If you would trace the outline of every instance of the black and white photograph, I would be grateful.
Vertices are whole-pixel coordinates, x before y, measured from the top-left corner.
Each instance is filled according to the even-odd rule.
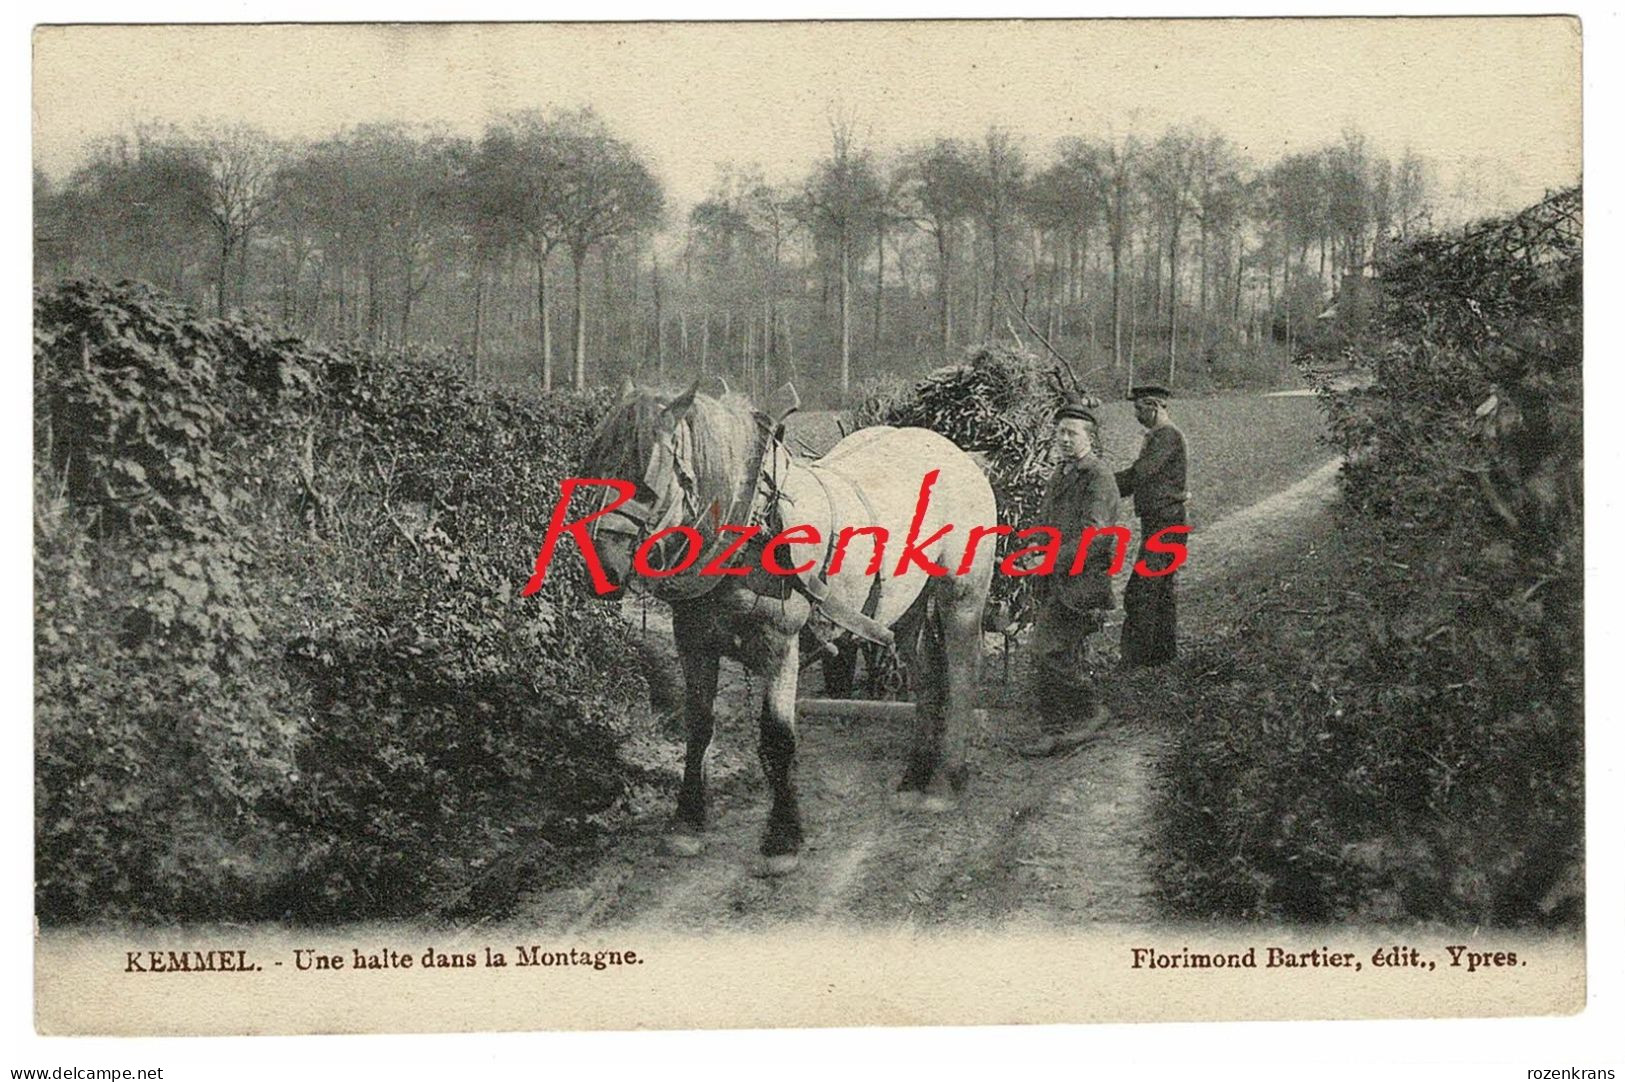
[[[1559,17],[524,24],[38,25],[32,37],[33,865],[35,1023],[43,1034],[171,1035],[1485,1017],[1572,1014],[1586,1006],[1587,889],[1581,24]]]

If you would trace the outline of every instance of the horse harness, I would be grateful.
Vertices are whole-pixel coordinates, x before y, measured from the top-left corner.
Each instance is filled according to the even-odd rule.
[[[834,554],[839,525],[835,520],[835,499],[821,470],[810,464],[807,471],[818,483],[830,508],[831,520],[825,532],[825,552],[817,570],[791,576],[792,585],[812,603],[814,613],[840,629],[888,649],[895,644],[892,630],[874,619],[882,594],[883,574],[878,571],[871,579],[869,590],[861,611],[853,609],[830,590],[828,582],[828,568]],[[863,504],[868,522],[874,524],[877,520],[872,504],[859,485],[847,483]],[[777,519],[775,533],[783,527],[782,518],[776,501],[770,510]]]
[[[834,520],[836,503],[821,470],[809,465],[809,471],[824,492],[832,520],[824,532],[825,548],[822,560],[802,573],[773,577],[755,591],[768,596],[783,596],[781,583],[803,595],[811,603],[813,615],[841,630],[886,648],[894,647],[894,632],[874,618],[881,597],[882,575],[875,574],[861,612],[832,592],[827,579],[839,525]],[[790,455],[783,442],[784,424],[759,411],[751,411],[759,434],[745,486],[733,498],[725,519],[713,504],[712,511],[720,522],[730,520],[741,501],[748,501],[743,527],[761,527],[746,551],[758,566],[768,539],[784,531],[782,504],[789,499],[779,488],[777,473],[778,449]],[[618,509],[652,535],[690,517],[698,518],[702,510],[692,505],[693,476],[677,443],[684,428],[680,425],[671,445],[659,442],[644,474],[644,484],[659,495],[653,505],[631,500]],[[662,580],[658,593],[686,600],[704,595],[720,583],[696,575]],[[726,535],[718,535],[695,562],[701,566],[719,554],[728,541]],[[850,484],[872,522],[876,521],[872,505],[859,486]],[[669,469],[671,481],[661,482]]]

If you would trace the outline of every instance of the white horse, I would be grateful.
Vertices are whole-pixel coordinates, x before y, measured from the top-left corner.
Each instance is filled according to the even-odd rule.
[[[685,682],[686,762],[669,848],[689,856],[701,851],[707,812],[704,758],[713,733],[719,661],[726,654],[766,681],[760,724],[760,756],[773,803],[761,845],[767,871],[777,875],[795,868],[803,833],[794,780],[795,708],[803,628],[851,631],[883,643],[893,637],[917,689],[915,736],[895,798],[900,806],[938,812],[953,807],[967,776],[966,749],[981,654],[981,623],[995,561],[994,544],[980,546],[962,563],[967,528],[997,521],[994,494],[976,462],[948,440],[925,429],[875,427],[853,433],[815,463],[800,461],[783,446],[777,424],[734,395],[716,399],[697,393],[697,385],[675,399],[630,386],[596,434],[584,464],[592,477],[621,479],[636,486],[636,498],[594,520],[589,534],[616,595],[627,581],[638,547],[665,529],[681,554],[695,545],[672,526],[691,526],[701,537],[701,554],[680,574],[646,580],[651,592],[669,602]],[[764,540],[789,527],[811,525],[819,537],[778,545],[768,555],[780,567],[807,566],[802,574],[699,575],[741,533],[722,526],[760,526],[760,536],[728,565],[760,565]],[[905,538],[930,539],[949,524],[960,524],[918,551],[948,573],[936,576],[915,561],[899,566]],[[831,567],[842,527],[858,528],[838,566]],[[936,471],[928,502],[922,501],[922,481]],[[648,551],[668,555],[665,539]]]

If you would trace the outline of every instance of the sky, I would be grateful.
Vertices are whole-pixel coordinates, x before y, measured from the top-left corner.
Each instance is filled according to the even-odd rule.
[[[1062,135],[1155,134],[1171,123],[1204,124],[1232,139],[1257,162],[1324,144],[1355,125],[1389,156],[1411,148],[1434,159],[1446,189],[1465,171],[1489,203],[1522,204],[1579,177],[1580,43],[1578,23],[1567,19],[1456,19],[1007,21],[858,23],[42,27],[34,35],[34,162],[56,179],[70,172],[92,141],[143,121],[242,121],[287,139],[320,138],[349,125],[390,120],[426,123],[469,134],[509,109],[591,105],[648,157],[678,210],[705,197],[722,163],[759,164],[770,181],[799,178],[828,147],[832,115],[852,116],[872,146],[887,148],[941,134],[975,138],[996,122],[1013,130],[1040,156]]]

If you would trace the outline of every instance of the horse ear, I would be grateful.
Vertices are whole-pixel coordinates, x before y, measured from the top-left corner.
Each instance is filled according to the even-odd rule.
[[[666,405],[664,412],[675,420],[681,420],[687,413],[692,406],[699,386],[699,381],[697,378],[692,385],[683,393]]]
[[[782,421],[791,413],[799,409],[801,404],[799,397],[791,382],[785,382],[770,398],[767,412],[777,421]]]
[[[620,398],[627,398],[634,394],[635,390],[635,385],[629,376],[623,376],[618,392]]]

